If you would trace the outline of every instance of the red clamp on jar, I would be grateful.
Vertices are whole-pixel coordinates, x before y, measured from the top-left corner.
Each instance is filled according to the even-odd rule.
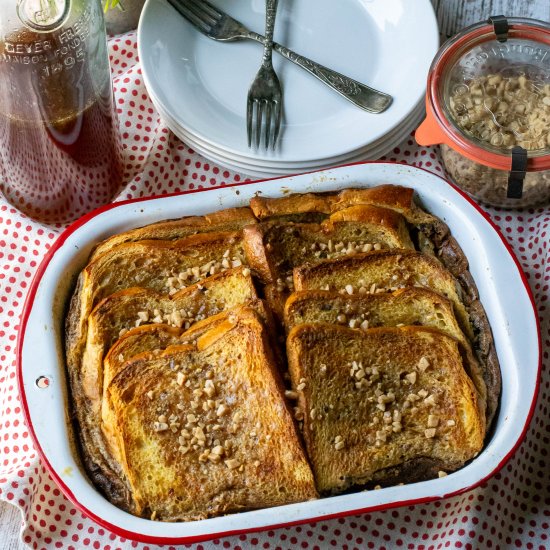
[[[511,208],[532,206],[550,201],[550,25],[542,21],[496,16],[485,22],[470,26],[444,44],[433,61],[428,78],[426,100],[426,118],[416,132],[416,140],[421,146],[441,145],[441,156],[448,174],[454,183],[476,199],[491,205]]]

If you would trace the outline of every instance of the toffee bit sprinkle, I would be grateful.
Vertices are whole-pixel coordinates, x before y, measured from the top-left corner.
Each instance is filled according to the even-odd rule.
[[[223,416],[229,409],[224,403],[220,404],[216,411],[216,415],[219,417]]]
[[[209,396],[207,397],[212,397],[216,394],[216,389],[214,383],[210,379],[206,380],[205,385],[204,392]]]
[[[427,424],[428,428],[433,428],[437,427],[439,423],[439,418],[438,420],[437,416],[433,415],[430,414],[428,417]]]
[[[438,476],[439,478],[446,477],[448,475],[445,471],[440,471],[438,472]]]
[[[421,357],[418,364],[418,369],[422,372],[424,372],[429,366],[430,365],[428,359],[425,357]]]
[[[424,399],[424,403],[430,405],[434,405],[436,404],[436,400],[434,395],[432,394],[430,395]]]
[[[239,461],[235,459],[227,459],[229,460],[225,460],[224,462],[228,468],[232,470],[235,469],[239,468],[241,465]]]
[[[434,438],[436,434],[436,429],[434,428],[427,428],[429,429],[425,429],[424,433],[426,438],[431,439],[429,438]]]

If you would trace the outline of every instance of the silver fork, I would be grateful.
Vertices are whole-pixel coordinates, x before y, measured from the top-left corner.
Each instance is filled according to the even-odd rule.
[[[272,61],[273,35],[278,0],[266,0],[266,23],[264,49],[261,65],[248,91],[247,104],[247,128],[248,146],[252,147],[253,140],[256,148],[260,147],[262,130],[262,119],[265,118],[264,127],[264,144],[267,151],[271,140],[271,147],[275,148],[279,134],[282,116],[282,92],[280,82],[273,68]],[[253,121],[255,117],[255,133]]]
[[[392,97],[311,60],[277,43],[273,43],[273,49],[320,80],[348,100],[362,109],[372,113],[380,113],[386,110],[392,102]],[[171,5],[185,18],[202,33],[213,40],[227,42],[249,39],[264,44],[265,40],[263,36],[248,29],[241,23],[234,19],[205,0],[167,0]]]

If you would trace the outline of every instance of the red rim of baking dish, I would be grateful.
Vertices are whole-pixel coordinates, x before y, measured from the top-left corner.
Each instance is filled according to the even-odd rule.
[[[496,153],[477,145],[458,130],[453,122],[447,117],[441,101],[440,86],[444,81],[443,76],[449,64],[455,60],[455,54],[470,42],[472,47],[495,39],[493,27],[490,23],[478,23],[467,28],[456,36],[450,39],[443,45],[432,63],[428,77],[426,96],[426,118],[418,128],[415,135],[416,140],[421,146],[439,145],[444,144],[471,160],[498,170],[511,170],[511,155]],[[509,37],[514,38],[527,39],[550,46],[550,26],[542,21],[510,18]],[[550,169],[550,153],[528,157],[528,171],[538,171]]]
[[[24,388],[21,358],[27,324],[40,282],[51,260],[70,235],[98,215],[122,205],[141,202],[149,200],[217,190],[221,188],[236,187],[290,178],[295,176],[277,177],[218,186],[207,189],[197,189],[164,195],[155,195],[112,203],[96,209],[80,218],[67,227],[53,244],[40,264],[31,284],[24,306],[18,336],[16,362],[17,378],[24,416],[32,439],[42,462],[63,493],[77,509],[102,527],[121,537],[145,543],[166,544],[191,544],[236,535],[259,532],[344,517],[385,510],[400,507],[426,503],[458,495],[477,488],[500,471],[515,453],[525,436],[533,416],[539,391],[542,366],[542,346],[540,324],[533,295],[526,276],[510,245],[495,224],[479,205],[464,192],[447,180],[441,178],[478,211],[498,235],[515,264],[532,306],[537,329],[538,361],[535,388],[526,421],[518,438],[501,461],[488,475],[472,484],[452,492],[444,494],[392,502],[348,511],[329,514],[283,523],[276,523],[262,527],[221,532],[209,534],[183,537],[161,537],[138,533],[121,528],[94,514],[84,506],[67,486],[48,461],[34,432]],[[428,170],[399,162],[371,161],[353,163],[332,167],[331,169],[370,164],[395,164],[413,167],[437,176]]]

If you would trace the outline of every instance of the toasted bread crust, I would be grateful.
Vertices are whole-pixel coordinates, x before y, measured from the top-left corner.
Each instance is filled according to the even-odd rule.
[[[454,316],[452,305],[449,299],[427,288],[415,287],[405,287],[394,291],[377,294],[349,295],[338,292],[314,289],[314,290],[297,291],[291,294],[285,305],[285,326],[288,332],[297,324],[322,323],[339,324],[347,327],[350,319],[354,319],[361,314],[368,320],[366,328],[372,328],[380,326],[413,325],[431,326],[444,331],[467,346],[468,341],[458,325]],[[440,316],[427,317],[426,313],[439,312]],[[440,323],[440,317],[446,321],[445,327]],[[412,308],[417,304],[422,305],[417,309]],[[359,323],[354,323],[354,328],[359,328]],[[342,320],[338,320],[338,315],[342,315]],[[387,309],[381,311],[382,306]]]
[[[239,230],[246,225],[256,223],[256,219],[250,208],[246,207],[226,209],[202,216],[194,216],[154,223],[119,234],[113,236],[98,244],[91,253],[90,261],[93,261],[103,254],[122,244],[144,240],[172,240],[179,239],[196,234],[214,232]]]
[[[329,214],[331,210],[330,202],[333,197],[329,194],[320,194],[309,193],[305,194],[293,194],[275,199],[259,196],[253,197],[250,201],[250,206],[255,216],[260,220],[264,220],[272,217],[287,216],[293,216],[305,213],[307,214],[312,213]]]

